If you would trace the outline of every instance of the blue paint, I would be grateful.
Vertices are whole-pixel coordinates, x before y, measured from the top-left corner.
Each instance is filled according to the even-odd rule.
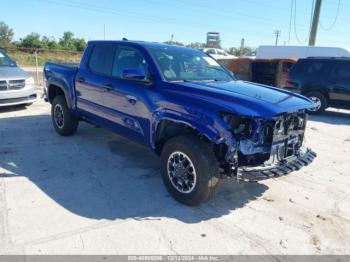
[[[155,43],[124,41],[90,41],[78,68],[49,63],[45,65],[44,74],[49,92],[53,85],[57,86],[62,89],[72,111],[82,119],[110,129],[134,141],[153,149],[155,148],[156,131],[161,121],[166,120],[185,124],[196,130],[214,144],[226,144],[233,155],[237,149],[238,143],[242,154],[266,153],[270,149],[263,144],[263,124],[279,115],[314,107],[313,103],[305,97],[281,89],[235,80],[227,71],[230,81],[210,81],[172,82],[166,81],[149,49],[166,49],[189,52],[187,48],[171,46]],[[94,45],[108,45],[118,48],[119,46],[135,48],[141,53],[148,65],[152,78],[151,82],[110,77],[93,73],[87,66]],[[240,139],[233,134],[230,126],[223,120],[222,113],[253,118],[253,130],[252,137]],[[123,73],[130,77],[140,78],[145,72],[130,70]],[[191,52],[200,52],[195,49]],[[232,157],[228,151],[228,157]]]

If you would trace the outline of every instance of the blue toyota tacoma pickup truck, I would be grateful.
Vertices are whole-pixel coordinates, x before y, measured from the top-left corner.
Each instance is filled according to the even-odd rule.
[[[64,136],[73,135],[77,130],[79,121],[85,121],[97,126],[102,126],[145,146],[160,155],[161,173],[164,183],[171,195],[177,200],[188,205],[197,205],[209,199],[216,191],[222,178],[233,177],[239,180],[257,180],[286,174],[310,163],[316,155],[312,151],[302,147],[307,117],[306,110],[315,106],[312,102],[303,96],[275,88],[236,80],[233,75],[208,55],[198,50],[155,43],[122,40],[124,41],[90,41],[79,65],[66,65],[47,63],[44,68],[45,98],[52,104],[52,122],[57,133]]]

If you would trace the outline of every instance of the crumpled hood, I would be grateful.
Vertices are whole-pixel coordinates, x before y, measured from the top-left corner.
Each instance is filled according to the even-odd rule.
[[[258,116],[266,118],[271,118],[276,115],[287,112],[295,111],[314,107],[314,103],[305,97],[285,90],[268,86],[241,81],[232,81],[228,82],[181,82],[173,83],[169,86],[168,91],[175,92],[180,95],[189,96],[193,99],[198,99],[208,105],[214,105],[217,107],[222,107],[222,110],[229,110],[230,112],[248,116]]]
[[[4,67],[0,66],[0,80],[9,80],[22,79],[26,79],[30,77],[29,74],[25,72],[25,71],[18,67]]]

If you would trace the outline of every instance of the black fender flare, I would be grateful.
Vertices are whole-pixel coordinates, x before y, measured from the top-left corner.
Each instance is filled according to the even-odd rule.
[[[71,109],[72,107],[72,101],[71,96],[69,92],[68,87],[64,84],[61,83],[57,81],[51,81],[47,83],[48,89],[48,99],[51,104],[53,99],[50,94],[52,92],[53,88],[59,88],[64,94],[67,104],[68,108]]]

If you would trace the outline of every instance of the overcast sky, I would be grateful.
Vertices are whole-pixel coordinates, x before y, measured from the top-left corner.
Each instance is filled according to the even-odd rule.
[[[239,46],[242,38],[246,39],[246,45],[255,47],[265,44],[274,44],[273,30],[282,30],[279,44],[305,45],[309,30],[311,9],[313,0],[296,0],[296,12],[290,27],[291,0],[157,0],[38,0],[1,0],[0,20],[5,22],[14,29],[16,40],[32,32],[37,32],[43,35],[59,38],[63,31],[72,31],[76,37],[80,37],[90,40],[103,39],[105,30],[106,39],[120,39],[124,37],[130,39],[162,42],[170,39],[174,33],[174,39],[185,43],[206,41],[206,32],[211,31],[221,32],[222,44],[225,47]],[[340,6],[335,25],[329,29],[335,20],[337,14],[338,0],[323,0],[321,16],[321,24],[316,45],[325,46],[334,46],[350,48],[350,1],[342,0]],[[291,28],[291,33],[289,38],[289,28]]]

